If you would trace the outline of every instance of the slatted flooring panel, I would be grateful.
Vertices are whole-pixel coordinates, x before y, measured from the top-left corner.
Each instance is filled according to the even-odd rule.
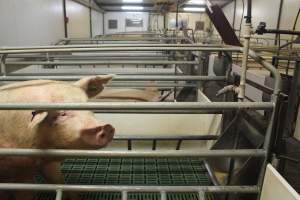
[[[171,186],[197,186],[212,185],[203,162],[200,158],[118,158],[81,158],[79,159],[66,159],[61,167],[62,172],[65,176],[65,179],[68,184],[93,185],[152,185]],[[81,200],[121,200],[121,193],[111,192],[102,192],[100,193],[81,193]],[[160,193],[128,193],[128,200],[160,200]],[[200,200],[197,193],[167,193],[167,200]],[[55,200],[55,193],[40,193],[36,199],[39,200]],[[206,195],[206,200],[212,200],[212,195]]]

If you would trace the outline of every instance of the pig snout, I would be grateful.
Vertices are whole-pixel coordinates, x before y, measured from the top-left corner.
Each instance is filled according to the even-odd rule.
[[[108,124],[105,124],[107,125],[97,127],[96,129],[97,135],[96,137],[99,142],[108,141],[105,143],[108,143],[112,141],[115,131],[114,127],[112,125]]]
[[[112,125],[108,124],[104,124],[106,125],[101,125],[83,130],[81,136],[84,142],[92,146],[103,147],[105,146],[112,141],[113,137],[114,137],[115,129]]]

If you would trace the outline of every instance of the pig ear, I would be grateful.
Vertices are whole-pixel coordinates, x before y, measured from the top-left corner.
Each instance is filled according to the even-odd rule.
[[[36,126],[42,122],[44,120],[45,120],[48,115],[48,112],[46,111],[33,111],[32,114],[31,121],[29,125],[29,128],[32,128]]]
[[[104,88],[104,86],[103,85],[108,83],[113,77],[113,75],[106,75],[102,76],[97,76],[87,77],[80,80],[74,83],[74,85],[79,87],[83,89],[86,93],[89,98],[93,97],[100,93]]]

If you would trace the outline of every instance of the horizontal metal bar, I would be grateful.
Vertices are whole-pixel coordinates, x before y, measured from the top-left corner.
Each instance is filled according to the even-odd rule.
[[[149,102],[145,103],[143,102],[139,103],[133,102],[101,102],[97,103],[0,103],[0,110],[63,110],[95,110],[99,111],[104,110],[116,110],[120,111],[125,110],[139,111],[158,110],[162,112],[175,110],[179,111],[183,110],[214,110],[218,109],[223,110],[246,109],[257,110],[269,110],[274,108],[274,103],[270,102],[187,102],[175,102],[177,103],[169,102]]]
[[[0,50],[0,54],[13,54],[34,53],[49,53],[54,52],[52,53],[69,52],[92,52],[111,51],[156,51],[154,52],[161,51],[202,51],[217,52],[221,51],[232,52],[240,52],[240,48],[234,47],[223,48],[207,47],[100,47],[102,48],[99,47],[95,48],[75,48],[55,49],[30,49],[10,50]]]
[[[0,48],[0,50],[20,50],[47,49],[60,49],[79,48],[100,48],[115,47],[119,48],[120,47],[134,47],[132,48],[139,47],[209,47],[222,48],[226,48],[226,46],[217,45],[197,44],[162,44],[160,43],[156,44],[152,44],[146,43],[148,44],[92,44],[72,45],[67,45],[43,46],[33,46],[13,47],[4,47]]]
[[[217,135],[193,135],[175,136],[157,136],[153,137],[147,136],[142,136],[134,135],[136,136],[124,135],[119,135],[114,137],[114,140],[159,140],[180,140],[216,140],[220,137]]]
[[[138,36],[136,37],[118,38],[98,38],[80,39],[81,38],[75,39],[64,39],[60,41],[63,42],[67,42],[68,44],[73,43],[90,42],[94,42],[111,41],[147,41],[157,41],[162,40],[166,41],[171,40],[190,40],[189,38],[185,37],[174,37],[170,38],[166,37],[144,37]]]
[[[194,65],[199,64],[198,62],[194,61],[178,61],[158,60],[109,60],[105,60],[103,61],[53,61],[8,61],[7,60],[6,65],[60,65],[64,66],[69,65],[83,65],[81,66],[88,65],[168,65],[172,64],[181,65]]]
[[[118,75],[113,78],[113,81],[222,81],[226,80],[226,76],[176,76],[170,75],[165,76],[157,75],[136,75],[138,76],[132,75]],[[7,76],[2,76],[0,77],[0,81],[24,81],[38,79],[54,80],[69,81],[75,81],[85,77],[87,76],[34,76],[17,76],[9,75]]]
[[[162,191],[167,192],[197,192],[201,191],[211,193],[234,193],[232,192],[241,193],[259,193],[259,186],[139,186],[105,185],[66,185],[44,184],[22,184],[18,183],[14,184],[10,183],[0,183],[0,190],[5,190],[38,191],[55,191],[59,190],[63,191],[84,192],[120,192],[124,191],[131,192],[158,192]]]
[[[0,148],[0,156],[20,156],[43,157],[103,157],[197,157],[201,158],[224,157],[263,157],[266,155],[265,150],[261,149],[250,149],[228,150],[203,150],[199,151],[183,150],[174,150],[152,151],[112,151],[90,150],[79,150],[49,149],[44,150],[42,149],[24,149],[4,148]]]
[[[117,114],[121,114],[119,113],[126,114],[221,114],[225,113],[221,110],[214,109],[212,110],[198,110],[192,109],[194,110],[163,110],[165,111],[159,110],[95,110],[94,113],[102,113]]]

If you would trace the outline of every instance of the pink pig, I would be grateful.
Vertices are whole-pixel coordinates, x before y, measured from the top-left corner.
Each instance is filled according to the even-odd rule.
[[[112,125],[97,121],[92,112],[88,111],[73,111],[69,110],[47,111],[38,111],[22,110],[16,111],[0,110],[0,148],[22,148],[45,149],[97,149],[105,146],[112,141],[115,130]],[[10,84],[0,88],[0,103],[47,103],[86,102],[91,98],[99,94],[103,89],[105,84],[113,78],[110,74],[105,76],[96,76],[84,78],[73,84],[69,84],[62,82],[46,80],[39,80]],[[55,159],[49,159],[45,158],[41,159],[26,157],[0,157],[0,182],[12,182],[32,183],[34,174],[36,170],[40,170],[48,183],[63,183],[63,177],[60,171],[60,161]],[[14,193],[15,199],[19,200],[32,199],[32,194],[20,191]],[[5,194],[0,192],[0,197]]]

